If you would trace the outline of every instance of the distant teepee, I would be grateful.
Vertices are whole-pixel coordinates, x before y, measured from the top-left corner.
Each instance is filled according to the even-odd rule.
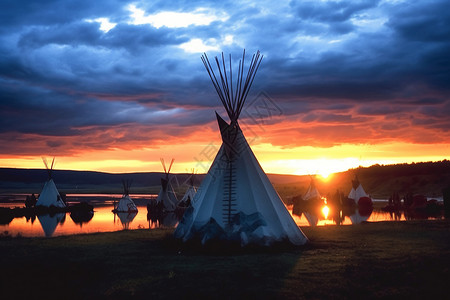
[[[131,181],[127,180],[122,180],[123,186],[123,190],[124,190],[122,198],[119,201],[116,207],[115,208],[115,212],[119,213],[120,212],[128,212],[126,213],[138,212],[138,210],[135,204],[129,195],[131,185]]]
[[[181,206],[187,207],[187,206],[191,205],[196,193],[197,193],[197,189],[194,185],[194,170],[193,170],[187,181],[189,182],[189,186],[183,197],[179,202],[178,205]]]
[[[66,207],[66,206],[60,195],[54,182],[52,178],[52,173],[54,165],[55,159],[54,157],[50,166],[49,166],[46,159],[42,158],[48,174],[48,179],[45,183],[43,188],[36,203],[36,206],[40,206],[47,207],[53,206],[61,208]]]
[[[313,176],[310,176],[310,184],[304,196],[303,195],[303,200],[306,201],[322,202],[321,200],[321,196],[316,186],[315,181]]]
[[[244,136],[239,125],[238,120],[250,88],[262,58],[259,51],[252,58],[246,77],[244,77],[244,71],[245,49],[237,74],[237,83],[234,87],[232,81],[231,54],[229,72],[226,68],[223,53],[221,61],[216,57],[216,61],[220,82],[218,81],[206,55],[202,56],[202,60],[224,107],[230,119],[229,124],[216,113],[217,119],[222,137],[222,145],[207,174],[193,199],[193,204],[185,212],[182,220],[176,228],[174,236],[184,240],[197,239],[204,243],[210,240],[219,240],[236,241],[244,245],[251,243],[263,245],[268,245],[278,241],[288,241],[296,245],[305,244],[308,240],[296,224],[259,164]]]
[[[353,200],[356,203],[354,204],[359,204],[359,200],[362,198],[368,198],[370,199],[369,195],[366,193],[361,184],[357,176],[355,174],[355,178],[356,179],[352,180],[352,188],[348,196],[348,198]]]
[[[162,206],[163,210],[167,212],[175,211],[178,201],[175,192],[170,182],[169,174],[174,161],[174,159],[172,159],[168,169],[167,169],[163,158],[161,158],[161,162],[165,173],[165,177],[161,179],[161,186],[160,191],[156,199],[156,203],[158,206]]]
[[[313,226],[317,225],[321,211],[322,207],[323,207],[324,203],[320,194],[316,186],[315,181],[313,176],[310,176],[310,184],[303,198],[305,210],[303,212],[309,224]]]
[[[373,210],[373,202],[369,195],[365,191],[362,186],[357,176],[355,174],[355,178],[352,182],[352,188],[348,196],[348,200],[352,203],[352,205],[356,204],[357,208],[354,212],[350,217],[352,224],[358,224],[368,220]]]

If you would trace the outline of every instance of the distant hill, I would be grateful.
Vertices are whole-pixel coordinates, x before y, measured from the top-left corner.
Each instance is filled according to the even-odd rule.
[[[343,172],[331,174],[328,179],[324,180],[319,176],[315,179],[316,185],[320,193],[325,196],[328,194],[335,193],[337,189],[341,190],[346,195],[351,191],[351,181],[356,175],[366,192],[374,198],[387,199],[393,192],[397,192],[402,196],[409,192],[416,194],[421,194],[431,197],[442,197],[442,189],[450,186],[450,161],[445,160],[438,162],[426,162],[407,164],[383,165],[374,165],[370,167],[361,167]],[[298,176],[294,182],[281,184],[275,182],[274,184],[279,194],[285,199],[297,195],[303,195],[306,191],[310,182],[309,176]]]
[[[364,188],[372,197],[385,199],[395,191],[402,195],[408,192],[424,194],[430,197],[442,197],[442,188],[450,186],[450,161],[446,160],[439,162],[428,162],[409,164],[385,165],[376,165],[369,167],[362,167],[330,175],[329,179],[323,180],[319,175],[315,180],[319,191],[324,195],[335,192],[338,188],[347,195],[351,188],[351,180],[357,175]],[[88,171],[53,170],[53,178],[58,188],[64,193],[122,193],[122,180],[127,179],[132,181],[131,193],[140,194],[159,193],[160,179],[166,175],[159,172],[127,173],[116,174]],[[0,168],[0,193],[39,193],[48,176],[46,169],[26,169]],[[290,197],[304,194],[309,185],[310,176],[272,174],[268,174],[269,178],[282,198],[287,202]],[[186,182],[191,174],[172,174],[172,181],[176,191],[183,191],[187,188]],[[195,184],[198,186],[205,175],[197,173]]]
[[[53,170],[51,175],[60,191],[67,193],[122,193],[122,180],[131,180],[131,193],[158,193],[161,179],[165,174],[160,172],[126,173],[109,173],[89,171]],[[0,168],[0,193],[39,193],[48,177],[47,170],[43,169],[26,169]],[[173,179],[173,185],[176,187],[181,187],[185,181],[189,178],[190,174],[170,174]],[[196,181],[201,181],[204,175],[195,175]]]

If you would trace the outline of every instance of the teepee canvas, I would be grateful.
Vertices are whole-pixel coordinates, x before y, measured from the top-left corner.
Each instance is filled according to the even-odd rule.
[[[128,212],[126,213],[138,212],[138,210],[135,204],[129,195],[130,185],[131,185],[130,181],[125,181],[124,179],[123,183],[123,187],[124,191],[122,198],[119,201],[115,209],[115,212]]]
[[[355,178],[356,179],[352,180],[352,188],[348,196],[348,198],[353,200],[356,203],[354,204],[359,204],[359,200],[362,198],[368,198],[370,201],[371,202],[369,195],[366,193],[358,179],[358,178],[355,174]]]
[[[36,203],[36,206],[41,206],[48,207],[53,206],[61,208],[66,207],[66,206],[60,195],[54,182],[52,178],[52,172],[54,164],[55,159],[54,157],[50,166],[49,166],[46,159],[43,159],[46,168],[48,173],[48,179],[45,183],[43,188]]]
[[[232,82],[231,55],[230,60],[229,79],[228,77],[223,54],[222,55],[222,68],[216,56],[216,61],[220,75],[221,83],[217,80],[206,54],[201,57],[221,101],[225,108],[230,119],[229,124],[216,113],[222,139],[222,144],[209,170],[195,196],[191,207],[186,210],[174,233],[175,237],[184,240],[197,239],[204,243],[210,240],[219,240],[236,241],[244,245],[251,243],[266,245],[279,241],[289,241],[297,246],[306,243],[307,239],[294,221],[267,177],[249,146],[238,123],[239,116],[242,110],[247,95],[262,58],[259,51],[253,56],[246,78],[244,78],[244,68],[245,50],[243,57],[239,64],[237,76],[237,85],[233,88]]]
[[[315,182],[312,176],[310,178],[310,184],[303,198],[304,201],[321,201],[321,196],[315,184]]]
[[[178,201],[175,192],[170,182],[169,176],[172,165],[173,165],[174,159],[172,159],[168,169],[167,169],[163,159],[161,157],[161,161],[165,174],[165,178],[161,178],[161,186],[160,191],[156,199],[157,206],[162,206],[163,210],[167,212],[175,211]]]
[[[319,220],[319,215],[324,204],[320,194],[315,184],[314,178],[311,175],[310,180],[310,184],[304,196],[303,197],[303,201],[305,201],[305,211],[303,212],[309,224],[312,226],[316,226]]]
[[[196,193],[197,193],[197,189],[194,185],[194,173],[193,171],[188,180],[189,182],[189,186],[184,195],[182,199],[180,200],[178,205],[181,206],[187,206],[191,205]]]

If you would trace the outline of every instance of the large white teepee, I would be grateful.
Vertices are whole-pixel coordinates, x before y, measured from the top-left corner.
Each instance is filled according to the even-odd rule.
[[[216,56],[216,61],[220,75],[221,83],[218,82],[206,55],[201,57],[230,119],[230,125],[226,122],[216,113],[223,142],[208,172],[194,198],[192,206],[187,209],[182,220],[178,225],[174,233],[175,237],[185,240],[198,239],[203,243],[209,240],[221,240],[236,241],[244,245],[250,243],[269,245],[277,241],[288,241],[296,245],[306,244],[307,239],[294,221],[259,164],[244,136],[238,123],[238,119],[254,77],[262,58],[259,51],[252,58],[246,78],[243,75],[245,54],[245,50],[237,75],[237,84],[234,91],[232,83],[231,56],[230,61],[229,79],[222,53],[222,66]]]
[[[163,210],[167,212],[174,211],[176,208],[178,201],[174,190],[170,182],[169,176],[171,167],[172,167],[174,160],[173,158],[168,169],[167,170],[163,159],[161,157],[161,162],[163,166],[165,174],[165,178],[161,178],[161,188],[156,200],[157,205],[162,205]]]
[[[43,188],[36,203],[36,206],[41,206],[48,207],[53,206],[61,208],[66,207],[66,206],[62,199],[52,178],[52,172],[54,164],[55,158],[53,158],[51,166],[49,166],[46,159],[43,159],[46,168],[48,173],[48,179],[45,183]]]
[[[131,185],[130,181],[125,181],[124,179],[123,183],[123,187],[124,191],[122,198],[119,201],[115,209],[115,212],[119,213],[120,212],[128,212],[126,213],[138,212],[138,210],[135,204],[129,195],[130,185]]]

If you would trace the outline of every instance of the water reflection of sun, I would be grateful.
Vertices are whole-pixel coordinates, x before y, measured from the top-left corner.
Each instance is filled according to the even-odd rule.
[[[324,217],[326,220],[328,217],[330,208],[329,210],[329,207],[327,205],[327,199],[324,197],[322,197],[322,199],[324,203],[324,205],[321,210]]]
[[[326,220],[328,218],[329,210],[329,209],[327,205],[324,205],[322,209],[322,212]]]

